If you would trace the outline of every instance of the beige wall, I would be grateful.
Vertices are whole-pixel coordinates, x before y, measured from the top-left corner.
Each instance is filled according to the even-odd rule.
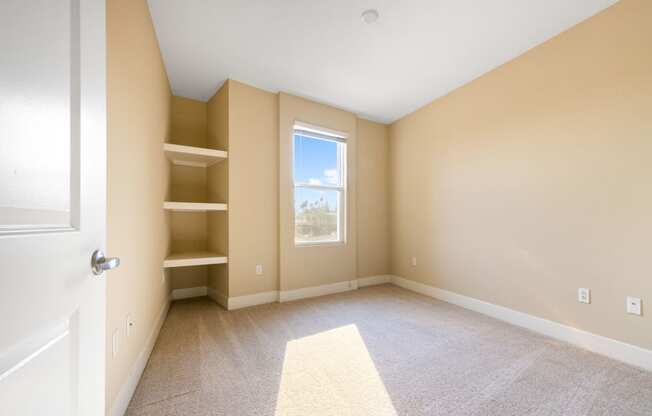
[[[202,147],[206,147],[207,139],[207,106],[205,102],[199,101],[173,95],[171,103],[171,142],[191,146]]]
[[[388,153],[389,140],[388,133],[388,126],[361,119],[357,120],[358,156],[357,162],[358,178],[357,194],[358,226],[358,277],[363,277],[390,274],[389,198]]]
[[[182,97],[173,96],[171,100],[171,134],[168,141],[176,144],[199,147],[207,147],[207,103]],[[203,212],[170,212],[171,249],[173,253],[204,251],[208,249],[208,214]],[[178,202],[206,202],[209,194],[208,187],[207,169],[176,165],[171,165],[170,176],[170,200]],[[170,276],[171,289],[178,289],[207,286],[208,270],[206,266],[171,268],[168,272]]]
[[[230,84],[228,80],[207,103],[207,141],[210,148],[229,151],[228,159],[212,166],[207,169],[208,185],[208,202],[229,203],[228,210],[231,211],[229,196],[229,169],[231,155],[229,145],[229,108]],[[213,212],[208,214],[208,243],[211,251],[229,256],[229,221],[230,212]],[[226,307],[229,294],[228,278],[231,259],[229,258],[229,264],[208,266],[208,285],[211,297]]]
[[[234,81],[229,81],[228,125],[229,129],[229,280],[229,296],[233,297],[255,293],[278,290],[278,203],[279,199],[278,184],[278,95]],[[257,264],[263,265],[263,275],[259,276],[254,273]]]
[[[279,93],[279,100],[279,223],[280,243],[279,248],[280,290],[285,291],[340,282],[355,279],[357,275],[357,212],[356,208],[357,160],[357,120],[355,115],[348,112],[284,93]],[[294,219],[292,169],[292,129],[295,121],[300,121],[314,125],[345,132],[349,135],[347,139],[347,193],[346,244],[305,246],[294,246]]]
[[[652,2],[644,0],[625,0],[509,63],[393,124],[390,131],[391,219],[393,270],[398,275],[646,348],[652,348],[652,315],[636,316],[625,314],[625,297],[630,294],[652,302],[652,271],[650,251],[652,244],[652,162],[652,54],[650,49]],[[592,302],[589,306],[576,301],[579,286],[592,289]],[[417,267],[409,265],[412,254],[418,257]]]
[[[108,0],[107,4],[108,104],[108,254],[121,257],[121,266],[110,274],[107,280],[107,335],[106,339],[107,391],[107,408],[110,408],[131,371],[168,298],[168,285],[162,278],[162,263],[168,249],[169,240],[166,216],[161,207],[167,191],[168,166],[162,151],[162,144],[169,135],[170,117],[170,90],[146,1],[142,0]],[[119,332],[119,354],[112,358],[111,336],[116,328]],[[125,335],[125,318],[128,313],[135,321],[135,327],[129,339]]]

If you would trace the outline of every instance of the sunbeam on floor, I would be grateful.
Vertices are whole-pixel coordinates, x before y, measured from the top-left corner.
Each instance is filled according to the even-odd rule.
[[[291,341],[287,345],[275,416],[330,415],[356,415],[365,414],[381,416],[393,416],[397,415],[387,391],[373,362],[356,326],[352,324]]]

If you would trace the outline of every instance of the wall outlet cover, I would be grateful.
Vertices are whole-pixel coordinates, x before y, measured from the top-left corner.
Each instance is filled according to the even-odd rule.
[[[642,302],[640,298],[632,297],[627,297],[627,313],[637,315],[641,315],[642,313]]]
[[[412,266],[416,266],[417,264],[417,259],[414,255],[411,259],[411,262]]]
[[[590,303],[590,289],[584,288],[579,288],[578,291],[578,302],[588,304]]]
[[[263,273],[263,268],[262,264],[258,264],[257,266],[256,264],[256,275],[262,275]]]

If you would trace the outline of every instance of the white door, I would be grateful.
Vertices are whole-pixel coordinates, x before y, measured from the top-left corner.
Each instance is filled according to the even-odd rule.
[[[104,414],[105,366],[105,274],[96,277],[90,270],[91,252],[105,247],[106,142],[105,85],[105,0],[0,0],[0,415],[70,415],[91,416]]]

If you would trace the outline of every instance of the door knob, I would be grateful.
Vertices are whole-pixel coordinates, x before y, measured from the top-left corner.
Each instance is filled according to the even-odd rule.
[[[104,254],[101,250],[95,250],[92,255],[91,264],[93,273],[96,275],[100,275],[106,270],[117,268],[120,264],[120,259],[116,257],[110,258],[106,258]]]

